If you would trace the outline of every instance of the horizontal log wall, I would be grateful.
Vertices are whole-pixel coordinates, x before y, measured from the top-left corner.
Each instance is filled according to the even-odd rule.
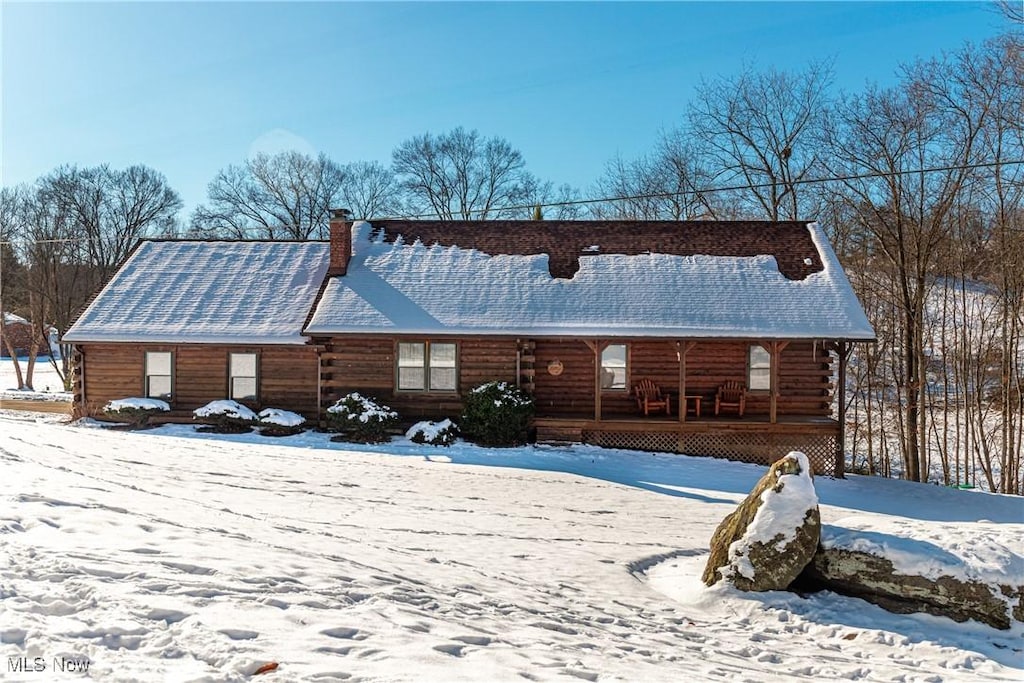
[[[536,386],[534,394],[537,415],[554,414],[594,416],[594,352],[581,339],[555,340],[537,339],[535,348],[536,366]],[[551,375],[548,369],[556,360],[561,364],[561,375]]]
[[[595,353],[581,339],[536,340],[537,375],[535,396],[539,414],[592,416],[594,412],[594,373]],[[778,370],[777,416],[806,415],[827,416],[831,414],[832,356],[809,341],[793,341],[781,352]],[[738,341],[698,341],[686,355],[686,394],[704,396],[702,412],[713,413],[713,399],[718,387],[730,379],[747,384],[747,362],[749,343]],[[628,345],[628,381],[631,388],[642,378],[649,378],[666,392],[677,393],[679,386],[679,367],[675,340],[615,340]],[[635,400],[630,392],[606,390],[602,393],[602,416],[629,414],[636,411]],[[746,412],[751,415],[768,415],[770,410],[770,391],[748,392]],[[563,370],[557,377],[547,373],[548,364],[556,360],[561,363]]]
[[[258,353],[259,402],[250,406],[254,408],[273,407],[294,411],[312,418],[316,415],[318,361],[315,348],[308,346],[239,346],[142,344],[127,343],[123,344],[80,344],[80,388],[76,387],[76,400],[82,402],[84,396],[83,414],[96,415],[107,402],[115,399],[144,396],[145,351],[168,351],[173,354],[172,409],[175,413],[185,414],[211,401],[228,398],[228,354],[234,352]]]
[[[412,338],[402,340],[413,342],[433,341],[457,344],[458,392],[416,391],[396,391],[396,357],[398,340],[392,337],[353,337],[316,339],[325,350],[321,355],[322,403],[325,408],[346,394],[355,391],[382,401],[398,412],[404,422],[422,419],[457,418],[462,410],[463,395],[473,388],[488,381],[498,380],[515,383],[517,344],[515,339],[461,338],[434,339]]]
[[[318,339],[322,352],[318,369],[317,346],[252,346],[101,344],[81,344],[81,373],[76,375],[76,397],[85,396],[84,414],[93,414],[109,400],[143,395],[144,351],[171,351],[174,355],[174,410],[187,411],[228,395],[228,355],[231,351],[259,353],[260,397],[258,407],[279,407],[314,416],[317,409],[318,372],[323,407],[350,391],[359,391],[385,401],[406,418],[455,417],[461,412],[463,394],[479,384],[493,380],[516,382],[517,339],[463,338],[448,340],[458,344],[459,392],[395,392],[395,337],[366,337]],[[532,366],[536,368],[534,393],[538,415],[594,415],[594,351],[581,339],[536,339]],[[831,415],[832,356],[807,341],[790,342],[782,352],[778,370],[777,415]],[[698,341],[686,356],[686,394],[704,395],[703,413],[712,414],[714,391],[727,380],[747,382],[747,342]],[[667,392],[678,392],[679,370],[675,340],[625,340],[629,347],[628,366],[630,387],[642,378],[650,378]],[[602,412],[603,417],[636,413],[635,401],[628,391],[603,391]],[[766,390],[748,394],[747,413],[755,417],[769,414],[770,396]],[[556,376],[547,371],[556,362],[563,370]]]

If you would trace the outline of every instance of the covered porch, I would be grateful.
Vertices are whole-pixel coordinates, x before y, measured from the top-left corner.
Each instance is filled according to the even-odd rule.
[[[674,416],[636,416],[624,415],[595,419],[569,415],[559,416],[537,416],[534,421],[537,442],[581,442],[604,447],[716,457],[768,465],[794,449],[807,453],[816,474],[840,477],[844,474],[840,423],[834,419],[818,416],[778,416],[774,422],[767,416],[723,417],[691,416],[682,421]]]
[[[523,378],[534,391],[536,410],[536,436],[539,441],[575,441],[610,447],[722,457],[767,465],[795,449],[807,453],[816,472],[843,477],[843,421],[845,406],[843,391],[833,406],[833,387],[843,385],[850,345],[843,340],[773,339],[621,339],[540,339],[530,343],[527,357],[541,369]],[[740,385],[745,405],[715,410],[715,397],[728,384]],[[751,348],[762,349],[766,363],[755,378]],[[661,401],[656,408],[637,399],[653,390]]]

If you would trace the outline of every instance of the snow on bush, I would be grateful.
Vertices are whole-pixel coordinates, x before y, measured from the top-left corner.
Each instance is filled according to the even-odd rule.
[[[389,441],[390,437],[387,432],[397,424],[398,414],[386,405],[379,404],[372,399],[353,392],[341,398],[326,410],[326,420],[329,431],[339,432],[340,440],[353,441],[363,443],[376,443]]]
[[[266,408],[259,413],[259,428],[260,434],[268,436],[286,436],[300,433],[305,430],[306,421],[304,417],[296,413],[276,408]]]
[[[104,412],[114,412],[131,409],[142,410],[149,410],[157,412],[165,412],[170,410],[169,404],[164,401],[158,399],[133,397],[109,401],[104,408]]]
[[[107,403],[102,410],[106,418],[127,423],[133,428],[141,428],[146,427],[151,416],[171,410],[169,404],[159,399],[133,397],[113,400]]]
[[[251,409],[233,400],[215,400],[193,411],[194,419],[205,424],[208,431],[220,433],[244,433],[250,431],[251,427],[258,422],[258,417]]]
[[[459,427],[449,419],[445,419],[439,422],[425,421],[416,423],[406,433],[406,437],[415,443],[426,444],[437,446],[450,446],[459,437]]]
[[[466,437],[481,445],[498,446],[511,446],[525,443],[527,439],[527,431],[534,409],[532,397],[521,389],[509,383],[496,381],[486,383],[475,388],[465,396],[463,414],[460,422],[462,432]]]

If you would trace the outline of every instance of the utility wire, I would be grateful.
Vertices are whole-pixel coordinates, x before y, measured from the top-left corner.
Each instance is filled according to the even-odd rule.
[[[839,182],[885,177],[988,168],[999,166],[1012,166],[1024,164],[1024,160],[1005,161],[943,166],[895,171],[879,171],[841,176],[795,180],[787,182],[772,182],[713,187],[696,190],[687,190],[562,201],[558,202],[535,203],[497,207],[488,210],[495,213],[509,211],[534,209],[538,206],[545,208],[618,202],[634,200],[668,198],[685,195],[702,195],[720,192],[761,189],[782,185],[792,186]],[[58,238],[42,240],[0,240],[0,245],[25,244],[43,244],[100,241],[103,237],[77,237],[75,238]],[[376,217],[381,220],[392,219],[407,219],[438,218],[436,213]]]
[[[714,187],[700,189],[653,193],[541,203],[536,203],[498,207],[488,210],[494,212],[534,209],[538,206],[545,208],[626,201],[633,200],[669,198],[684,195],[701,195],[729,191],[763,189],[781,185],[787,186],[806,185],[834,182],[844,182],[874,178],[943,172],[957,170],[971,170],[1005,165],[1007,166],[1024,164],[1024,160],[1003,161],[944,166],[896,171],[881,171],[841,176],[761,183]],[[400,218],[404,219],[437,218],[435,213],[387,217],[383,218]]]

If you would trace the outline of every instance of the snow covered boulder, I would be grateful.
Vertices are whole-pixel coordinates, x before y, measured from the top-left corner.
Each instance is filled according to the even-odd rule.
[[[389,431],[397,425],[398,414],[390,408],[358,393],[354,392],[343,397],[325,411],[328,430],[340,433],[331,440],[365,443],[378,443],[390,441]]]
[[[304,417],[296,413],[276,408],[266,408],[258,414],[259,421],[258,426],[260,434],[266,436],[287,436],[301,433],[306,428],[306,421]]]
[[[233,400],[215,400],[193,411],[193,419],[206,425],[199,430],[219,433],[247,433],[258,421],[258,417],[251,409]]]
[[[439,422],[425,421],[414,424],[406,433],[406,437],[415,443],[449,447],[459,436],[459,428],[449,419],[445,419]]]
[[[151,417],[170,410],[169,404],[159,399],[133,397],[109,401],[104,407],[103,412],[104,416],[114,421],[127,423],[129,429],[141,429],[146,427]]]
[[[879,529],[878,519],[859,519],[855,517],[841,520],[842,526],[827,526],[822,534],[821,547],[801,577],[801,584],[812,589],[824,589],[865,600],[894,613],[924,613],[947,617],[956,621],[976,620],[999,629],[1010,629],[1013,621],[1024,622],[1024,555],[1015,537],[1010,544],[998,530],[984,523],[950,524],[939,531],[933,522],[926,529],[909,519],[889,528]]]
[[[819,541],[821,529],[818,501],[811,476],[811,466],[805,454],[794,451],[773,464],[738,508],[723,520],[711,539],[711,554],[702,577],[705,584],[711,586],[723,579],[746,591],[786,590],[814,557]]]

